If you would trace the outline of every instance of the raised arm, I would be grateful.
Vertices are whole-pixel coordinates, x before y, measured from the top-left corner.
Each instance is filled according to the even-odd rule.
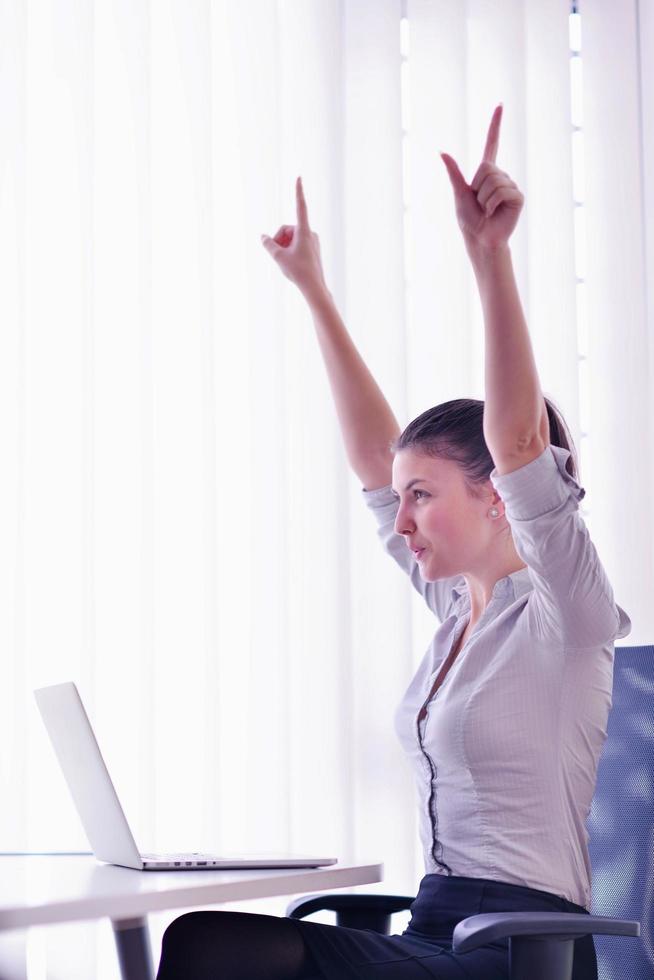
[[[310,229],[306,204],[300,177],[296,184],[297,226],[280,226],[274,238],[262,236],[263,243],[283,272],[300,290],[310,308],[329,380],[349,462],[365,489],[373,490],[390,484],[392,479],[392,457],[388,446],[400,433],[400,428],[387,401],[352,341],[326,284],[322,268],[318,235]]]
[[[484,437],[500,475],[524,465],[527,455],[539,455],[549,442],[549,424],[528,330],[517,289],[508,241],[517,223],[525,199],[511,178],[496,166],[502,110],[501,104],[493,113],[482,161],[470,185],[465,180],[453,158],[446,154],[441,154],[453,187],[458,221],[477,281],[483,310],[485,329],[485,378]]]

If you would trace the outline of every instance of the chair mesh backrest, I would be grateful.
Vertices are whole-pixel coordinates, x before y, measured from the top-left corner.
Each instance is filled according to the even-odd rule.
[[[654,646],[615,647],[612,709],[609,715],[608,732],[598,769],[597,785],[587,825],[590,837],[589,848],[592,867],[592,913],[641,921],[640,938],[628,937],[594,936],[600,980],[651,980],[654,976],[654,933],[653,910],[654,886]]]

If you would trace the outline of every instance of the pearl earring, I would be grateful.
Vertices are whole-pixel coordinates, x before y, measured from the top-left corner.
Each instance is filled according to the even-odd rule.
[[[497,518],[499,515],[499,511],[496,507],[492,507],[489,512],[489,515],[493,518]]]

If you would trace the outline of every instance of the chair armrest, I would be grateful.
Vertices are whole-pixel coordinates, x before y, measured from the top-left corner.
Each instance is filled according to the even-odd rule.
[[[305,895],[288,904],[286,911],[286,917],[300,918],[321,910],[340,911],[344,909],[369,909],[392,914],[409,908],[414,901],[415,897],[372,894],[338,894],[319,893],[312,895]]]
[[[312,895],[304,895],[288,904],[285,916],[298,919],[318,911],[335,911],[337,915],[337,924],[351,928],[370,929],[388,935],[391,914],[408,909],[415,900],[415,896],[394,896],[374,894],[347,894],[339,893],[333,894],[320,893]]]
[[[611,917],[569,913],[519,912],[487,913],[471,916],[459,922],[453,932],[453,952],[467,952],[492,941],[512,936],[547,936],[551,938],[579,938],[588,934],[608,934],[640,937],[640,923],[636,921],[615,919]]]

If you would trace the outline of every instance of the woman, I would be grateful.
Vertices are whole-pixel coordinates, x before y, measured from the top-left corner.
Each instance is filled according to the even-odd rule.
[[[462,954],[452,952],[452,932],[461,919],[487,911],[590,911],[590,868],[585,827],[610,708],[614,640],[630,633],[630,620],[618,605],[577,507],[583,496],[563,422],[541,391],[507,247],[525,198],[496,162],[502,106],[492,116],[482,163],[469,186],[451,156],[441,154],[453,187],[457,217],[480,291],[486,330],[486,402],[459,398],[426,411],[401,433],[393,414],[350,339],[324,282],[318,237],[310,229],[301,180],[297,182],[297,223],[262,241],[285,275],[300,288],[312,311],[350,461],[377,521],[380,540],[442,623],[398,709],[394,723],[401,741],[416,769],[425,870],[406,931],[396,936],[250,913],[196,912],[175,919],[164,935],[158,980],[211,978],[261,980],[405,980],[429,976],[443,980],[508,980],[508,939]],[[596,961],[592,935],[575,942],[573,980],[597,980]]]

